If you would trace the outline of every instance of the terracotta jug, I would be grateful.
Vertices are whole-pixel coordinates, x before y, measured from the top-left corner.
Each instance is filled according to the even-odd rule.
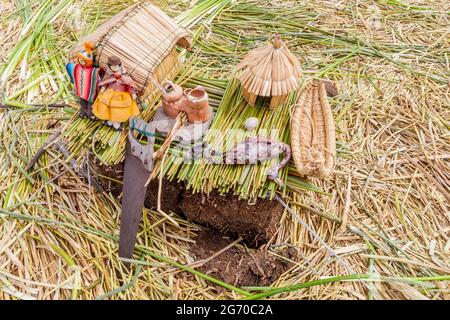
[[[163,100],[162,104],[163,110],[166,115],[171,118],[176,118],[180,111],[179,106],[179,100],[183,99],[183,91],[182,87],[170,81],[165,81],[162,86],[162,94]]]
[[[187,89],[184,91],[185,99],[184,103],[180,103],[180,109],[188,114],[188,120],[190,123],[197,122],[203,122],[207,121],[210,117],[210,111],[208,99],[208,95],[204,87],[200,86],[193,89]]]

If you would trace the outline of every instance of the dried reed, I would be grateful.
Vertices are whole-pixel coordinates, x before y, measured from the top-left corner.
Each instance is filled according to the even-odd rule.
[[[192,27],[195,43],[187,58],[196,63],[181,69],[180,82],[192,74],[189,86],[205,83],[214,106],[218,106],[223,95],[232,97],[232,84],[225,80],[246,53],[265,42],[276,32],[281,34],[292,52],[300,59],[306,81],[327,76],[339,85],[340,94],[329,100],[336,124],[337,166],[329,180],[300,180],[292,163],[286,180],[293,189],[304,183],[311,191],[314,183],[321,192],[286,192],[290,205],[355,272],[350,276],[290,214],[283,215],[278,232],[267,246],[275,256],[279,246],[293,246],[300,256],[293,267],[269,288],[239,288],[268,298],[297,299],[448,299],[449,252],[450,248],[448,202],[441,190],[449,190],[448,103],[449,99],[447,54],[448,2],[440,1],[411,5],[396,1],[349,4],[309,1],[299,3],[247,0],[204,0],[191,7],[189,2],[170,1],[164,10],[172,16],[180,15],[179,24]],[[121,161],[121,135],[90,122],[72,119],[77,108],[54,109],[27,107],[27,102],[44,103],[66,99],[73,102],[63,71],[69,48],[85,34],[128,6],[133,1],[16,1],[4,2],[0,16],[0,56],[3,85],[0,100],[19,106],[0,112],[0,299],[95,299],[235,299],[245,297],[230,286],[221,292],[202,277],[189,271],[181,273],[179,264],[194,264],[188,248],[199,227],[171,213],[178,226],[171,223],[160,213],[146,210],[138,237],[139,247],[135,260],[142,265],[130,276],[116,257],[120,200],[106,194],[98,194],[83,183],[58,154],[49,150],[31,173],[23,170],[27,162],[57,126],[71,123],[72,151],[79,162],[94,149],[104,161]],[[148,120],[159,99],[151,97],[143,114]],[[227,118],[215,127],[226,128],[230,122]],[[22,29],[42,25],[43,32]],[[229,169],[238,180],[241,168]],[[226,114],[230,119],[238,113],[239,107]],[[73,20],[79,20],[82,28],[73,28]],[[196,168],[185,166],[187,177]],[[216,168],[214,174],[222,174],[225,168]],[[52,88],[50,77],[54,79],[58,87]],[[282,140],[289,141],[289,128]],[[120,278],[130,280],[125,288]]]

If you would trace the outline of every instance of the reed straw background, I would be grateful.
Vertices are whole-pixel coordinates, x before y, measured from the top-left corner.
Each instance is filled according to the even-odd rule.
[[[188,63],[179,70],[179,81],[191,86],[202,84],[206,85],[214,107],[223,99],[231,99],[228,108],[240,108],[239,95],[230,94],[236,88],[236,81],[229,77],[247,52],[264,44],[276,32],[280,33],[292,52],[300,61],[304,73],[303,86],[314,78],[328,78],[336,83],[340,93],[330,101],[336,125],[338,164],[330,179],[305,181],[296,177],[293,163],[283,174],[290,188],[284,194],[292,208],[337,254],[339,262],[286,210],[277,233],[267,246],[274,256],[280,246],[294,246],[300,255],[294,266],[269,288],[234,288],[232,284],[217,282],[225,290],[217,290],[200,272],[184,267],[194,262],[187,249],[200,228],[171,213],[178,226],[159,213],[146,209],[139,234],[135,274],[128,274],[116,256],[120,201],[108,194],[97,194],[75,175],[58,154],[50,150],[31,172],[24,172],[24,166],[51,133],[61,125],[71,129],[71,151],[84,149],[106,161],[120,161],[121,136],[83,120],[76,120],[76,107],[46,108],[32,107],[28,103],[74,102],[64,68],[69,49],[86,34],[134,2],[130,1],[40,1],[17,0],[2,4],[0,15],[0,53],[1,101],[12,107],[1,109],[0,121],[0,299],[195,299],[260,297],[294,299],[447,299],[450,270],[449,257],[449,127],[448,2],[444,1],[388,1],[331,3],[327,1],[287,1],[217,0],[156,2],[183,26],[191,27],[194,49],[184,58]],[[157,96],[149,98],[144,117],[149,118],[159,102]],[[239,124],[243,116],[232,122],[226,118],[215,127],[224,128]],[[88,152],[73,152],[80,163]],[[225,178],[235,181],[241,167]],[[171,164],[164,167],[166,174],[172,174]],[[278,119],[280,125],[287,121],[280,115]],[[195,169],[186,176],[197,177]],[[127,279],[125,286],[119,278]]]

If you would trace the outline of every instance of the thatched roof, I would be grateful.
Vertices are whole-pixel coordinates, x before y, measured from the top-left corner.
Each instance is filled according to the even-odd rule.
[[[121,58],[128,72],[130,73],[140,89],[144,89],[149,83],[148,77],[155,72],[155,70],[160,64],[170,53],[176,45],[186,48],[190,47],[187,31],[180,27],[177,23],[158,8],[149,2],[141,2],[126,9],[119,13],[103,24],[95,31],[79,41],[72,49],[70,53],[71,57],[83,48],[83,44],[87,41],[92,42],[96,48],[96,62],[102,67],[106,67],[108,56],[115,55]]]
[[[298,88],[302,72],[299,63],[296,58],[289,50],[282,41],[279,35],[275,35],[273,42],[263,47],[254,49],[248,53],[238,66],[236,70],[242,70],[237,77],[245,89],[250,93],[255,95],[268,97],[275,96],[283,96],[288,94]]]

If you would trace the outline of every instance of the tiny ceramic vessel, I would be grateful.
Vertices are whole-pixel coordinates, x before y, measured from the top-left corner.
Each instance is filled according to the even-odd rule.
[[[179,103],[183,98],[184,93],[182,87],[170,81],[166,81],[162,86],[162,94],[163,100],[162,105],[164,112],[168,117],[172,118],[176,118],[180,111],[179,107],[180,103]]]
[[[180,102],[179,106],[181,110],[187,113],[189,123],[200,122],[204,122],[210,119],[211,113],[208,100],[208,95],[204,87],[199,86],[193,89],[185,89],[184,94],[186,99],[182,102]]]

